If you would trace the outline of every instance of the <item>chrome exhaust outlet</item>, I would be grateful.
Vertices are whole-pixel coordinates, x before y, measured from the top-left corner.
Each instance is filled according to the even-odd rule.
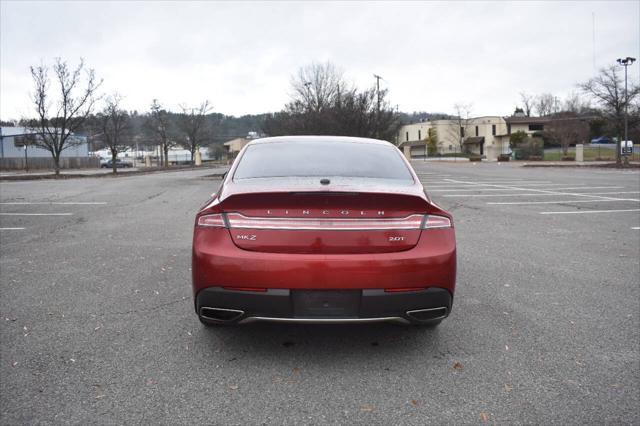
[[[406,315],[413,320],[421,322],[425,322],[443,319],[448,315],[448,307],[438,307],[436,308],[421,309],[408,311],[407,310]]]
[[[200,309],[200,317],[206,320],[215,322],[224,323],[232,322],[237,320],[244,315],[244,311],[240,310],[222,308],[202,307]]]

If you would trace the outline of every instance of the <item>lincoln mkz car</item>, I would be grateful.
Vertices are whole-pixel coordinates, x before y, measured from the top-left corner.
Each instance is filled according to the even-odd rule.
[[[219,189],[197,214],[193,238],[192,271],[195,311],[205,325],[246,323],[256,321],[335,323],[387,321],[408,324],[436,325],[451,312],[456,276],[456,245],[452,217],[429,198],[412,167],[397,148],[388,142],[361,138],[313,136],[291,136],[258,139],[251,142],[239,153]]]

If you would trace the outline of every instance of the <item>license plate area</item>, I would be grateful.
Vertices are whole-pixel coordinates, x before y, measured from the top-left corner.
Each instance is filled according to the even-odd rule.
[[[329,290],[292,290],[291,294],[293,305],[294,316],[300,318],[357,318],[359,312],[361,296],[361,290],[327,291]]]

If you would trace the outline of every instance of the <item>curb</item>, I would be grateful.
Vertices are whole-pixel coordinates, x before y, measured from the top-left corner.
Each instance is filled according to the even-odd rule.
[[[117,172],[117,174],[109,173],[87,174],[66,174],[62,173],[57,176],[54,174],[39,174],[29,175],[7,176],[0,176],[0,181],[19,181],[42,180],[60,180],[88,178],[116,178],[125,177],[133,175],[137,175],[157,173],[167,173],[194,170],[200,170],[217,168],[217,166],[201,166],[199,167],[191,167],[171,168],[167,169],[161,168],[155,168],[152,170],[142,170]],[[216,174],[213,174],[208,177],[216,177]],[[220,173],[218,177],[222,177],[224,173]]]

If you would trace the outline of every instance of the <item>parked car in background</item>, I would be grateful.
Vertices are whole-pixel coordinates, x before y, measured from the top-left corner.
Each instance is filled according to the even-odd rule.
[[[591,140],[591,144],[612,144],[616,142],[610,138],[606,136],[601,136],[597,138]]]
[[[436,325],[451,312],[456,278],[456,244],[452,216],[432,201],[409,163],[395,146],[385,141],[359,138],[319,136],[260,138],[247,144],[239,153],[218,191],[196,214],[192,253],[192,275],[195,312],[205,325],[264,321],[318,323],[343,323],[389,321],[407,324]]]
[[[123,161],[119,159],[117,159],[115,164],[116,168],[128,168],[132,167],[132,163]],[[113,160],[109,160],[101,164],[101,168],[113,168]]]

